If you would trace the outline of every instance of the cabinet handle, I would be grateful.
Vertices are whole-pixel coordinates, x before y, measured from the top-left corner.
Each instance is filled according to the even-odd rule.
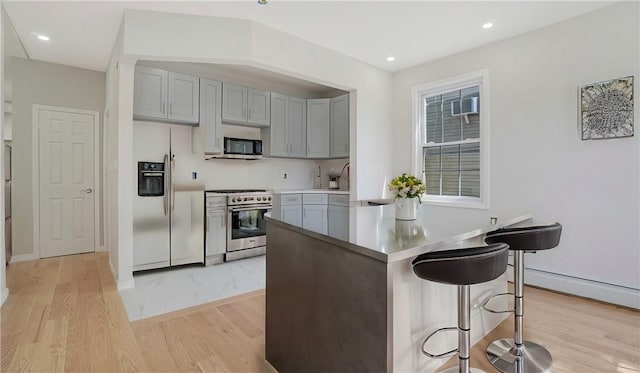
[[[221,220],[220,218],[221,225],[220,223],[220,227],[224,229],[225,227],[225,221],[224,216]]]
[[[247,119],[250,119],[251,117],[251,109],[248,109],[248,112]]]
[[[162,114],[165,114],[165,104],[163,101],[162,106]]]
[[[219,149],[220,145],[220,139],[218,136],[216,139],[216,145]]]
[[[344,147],[344,151],[347,152],[347,145],[345,142]]]
[[[172,115],[172,103],[170,103],[169,106],[169,115]]]

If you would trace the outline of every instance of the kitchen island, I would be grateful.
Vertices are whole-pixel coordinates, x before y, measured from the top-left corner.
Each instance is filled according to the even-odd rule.
[[[266,333],[266,358],[280,373],[297,372],[398,372],[433,371],[445,361],[428,359],[420,353],[422,340],[436,328],[457,325],[456,287],[420,280],[412,271],[411,260],[421,253],[450,248],[481,245],[485,233],[499,228],[528,222],[532,217],[528,214],[500,217],[494,225],[489,211],[479,210],[466,211],[454,220],[445,221],[429,213],[428,206],[421,205],[415,222],[395,220],[395,205],[386,206],[349,207],[349,239],[339,239],[307,230],[274,218],[267,218]],[[472,317],[472,344],[488,333],[507,316],[480,312],[478,305],[493,294],[506,292],[506,274],[496,280],[471,287]],[[429,349],[439,353],[456,347],[457,333],[444,333],[430,342]]]

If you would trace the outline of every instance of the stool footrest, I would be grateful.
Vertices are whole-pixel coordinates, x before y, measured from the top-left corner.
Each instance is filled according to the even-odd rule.
[[[433,354],[425,350],[425,346],[429,339],[441,332],[446,331],[458,331],[458,327],[446,327],[444,328],[440,328],[436,330],[427,336],[423,341],[421,350],[423,354],[431,358],[440,358],[444,357],[451,356],[460,350],[457,348],[450,351],[439,354]]]
[[[492,301],[494,299],[500,296],[509,295],[514,296],[514,293],[508,292],[504,293],[495,294],[487,299],[481,304],[481,308],[486,311],[493,313],[499,314],[500,313],[514,313],[515,311],[514,309],[500,310],[495,310],[487,307],[488,303]]]

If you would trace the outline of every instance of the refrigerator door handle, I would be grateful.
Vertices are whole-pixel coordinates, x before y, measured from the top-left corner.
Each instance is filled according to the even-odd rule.
[[[172,154],[171,159],[171,212],[175,211],[175,170],[176,167],[175,154]]]
[[[163,176],[164,176],[164,183],[165,191],[163,197],[163,207],[164,215],[167,216],[168,204],[168,195],[167,191],[168,187],[168,178],[166,172],[165,172]],[[168,154],[165,154],[164,157],[163,161],[164,165],[164,169],[167,170],[168,166]]]

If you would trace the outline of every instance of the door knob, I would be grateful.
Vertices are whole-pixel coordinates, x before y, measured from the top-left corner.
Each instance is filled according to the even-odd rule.
[[[86,188],[88,189],[82,189],[81,192],[88,193],[88,194],[93,192],[94,191],[90,188]]]

